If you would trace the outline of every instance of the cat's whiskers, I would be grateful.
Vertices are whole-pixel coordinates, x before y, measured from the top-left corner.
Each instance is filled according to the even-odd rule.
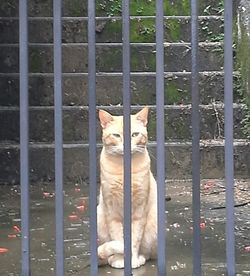
[[[146,145],[136,145],[133,150],[135,152],[144,153],[146,147],[144,146]]]
[[[148,151],[150,158],[156,160],[156,157],[153,153],[151,148],[148,148]]]
[[[112,145],[113,146],[106,146],[106,149],[107,153],[112,154],[110,155],[115,155],[120,154],[118,155],[123,155],[123,149],[120,148],[120,146],[116,146]]]
[[[108,154],[113,155],[123,155],[124,153],[124,149],[119,146],[111,145],[113,146],[107,146],[105,147]],[[131,150],[132,155],[134,153],[144,153],[146,148],[146,146],[144,145],[138,145],[134,146]]]

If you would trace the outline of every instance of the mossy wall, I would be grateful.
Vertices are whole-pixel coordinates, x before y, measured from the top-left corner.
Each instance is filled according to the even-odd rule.
[[[244,1],[240,5],[239,11],[236,29],[236,52],[237,68],[240,72],[241,84],[241,92],[243,100],[247,107],[245,120],[243,120],[244,126],[244,132],[250,139],[250,54],[249,56],[250,50],[250,24],[248,18],[250,14],[250,5],[245,5]]]
[[[137,0],[135,1],[130,1],[130,15],[137,15],[150,16],[155,15],[156,0]],[[98,14],[102,13],[103,15],[114,16],[121,15],[122,7],[121,0],[98,0],[97,3],[97,12]],[[164,14],[167,15],[188,15],[190,11],[190,5],[189,0],[185,0],[181,1],[164,1]]]

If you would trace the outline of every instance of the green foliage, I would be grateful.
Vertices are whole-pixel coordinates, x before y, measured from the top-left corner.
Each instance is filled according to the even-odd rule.
[[[215,13],[222,16],[224,12],[224,0],[219,0],[217,6],[207,5],[206,6],[203,11],[204,15],[211,15]]]
[[[165,96],[167,100],[167,104],[175,104],[180,103],[182,98],[181,97],[183,91],[178,90],[178,89],[175,83],[173,82],[169,82],[165,90]]]
[[[166,27],[167,27],[167,31],[169,34],[169,35],[173,41],[178,41],[180,39],[181,27],[181,23],[179,21],[175,20],[169,20]]]
[[[151,15],[155,15],[155,11],[156,1],[154,0],[131,0],[130,3],[130,15],[144,15],[142,16]],[[181,1],[174,2],[168,1],[164,1],[164,14],[167,15],[188,15],[190,12],[190,5],[189,0],[185,0]],[[100,0],[98,1],[97,2],[97,11],[99,12],[101,11],[108,16],[116,16],[121,15],[122,9],[122,1],[120,0]]]
[[[201,22],[201,30],[205,33],[208,38],[209,41],[214,42],[222,42],[224,39],[224,33],[222,32],[218,34],[214,34],[211,29],[210,29],[208,20],[205,20]],[[218,1],[218,5],[215,7],[208,5],[205,7],[203,11],[204,15],[211,15],[215,13],[215,11],[218,16],[223,16],[224,12],[224,2],[225,1],[222,0]],[[224,26],[224,22],[220,27],[223,28]]]
[[[153,19],[132,19],[131,22],[130,28],[131,28],[130,34],[130,38],[132,42],[154,42],[155,40],[155,20]]]
[[[201,29],[204,33],[205,35],[206,33],[207,40],[209,40],[211,42],[223,42],[224,38],[224,33],[222,32],[218,34],[214,34],[209,25],[209,24],[208,20],[205,20],[201,22]],[[224,24],[223,23],[220,27],[222,30],[224,26]]]
[[[243,133],[245,134],[248,139],[250,139],[250,112],[248,108],[247,108],[246,112],[247,112],[244,119],[243,118],[242,122],[244,126],[243,129]]]
[[[236,58],[237,68],[240,73],[237,83],[234,82],[236,94],[241,96],[242,100],[247,106],[246,114],[247,114],[243,121],[244,127],[244,132],[249,139],[250,137],[250,54],[250,40],[248,36],[242,32],[243,34],[236,46]],[[137,18],[130,21],[130,42],[155,42],[155,18],[149,18],[145,19]],[[130,0],[130,16],[154,16],[155,12],[156,0]],[[121,16],[122,12],[122,0],[97,0],[97,16]],[[173,16],[176,15],[190,15],[190,0],[184,0],[182,1],[164,1],[164,14]],[[224,15],[224,0],[218,0],[215,5],[209,4],[205,1],[201,1],[200,5],[203,15]],[[171,41],[179,41],[180,39],[182,28],[181,23],[176,20],[165,21],[165,30]],[[222,32],[216,34],[212,32],[212,28],[209,24],[208,20],[203,20],[200,25],[201,29],[208,41],[215,42],[223,42],[224,38],[224,33]],[[180,95],[182,94],[171,84],[169,83],[167,91],[168,102],[173,103],[180,102],[181,100]],[[113,22],[109,27],[111,31],[119,33],[122,27],[118,20]],[[151,53],[147,58],[151,68],[155,68],[155,56]],[[135,53],[131,61],[135,69],[140,60]],[[223,57],[223,47],[217,47],[214,51],[219,51],[221,58]],[[219,29],[223,30],[224,25],[223,21]],[[35,56],[34,61],[35,64],[39,62]]]
[[[249,54],[250,50],[250,40],[245,28],[242,23],[240,27],[241,31],[241,35],[237,41],[236,46],[237,67],[240,73],[240,78],[241,88],[239,89],[239,93],[240,93],[242,97],[242,101],[246,104],[246,115],[243,121],[242,120],[243,126],[243,131],[247,138],[250,138],[250,58]]]

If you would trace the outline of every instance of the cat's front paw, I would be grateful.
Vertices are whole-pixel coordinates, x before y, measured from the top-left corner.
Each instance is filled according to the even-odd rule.
[[[146,258],[142,255],[138,255],[140,256],[133,256],[132,259],[132,268],[138,268],[143,265],[145,264],[146,260]]]
[[[116,268],[124,268],[124,258],[122,254],[115,254],[113,255],[108,258],[108,262],[111,267]]]
[[[116,254],[114,255],[113,255],[108,258],[108,262],[111,267],[116,268],[124,268],[124,258],[122,254]],[[131,264],[133,269],[135,268],[139,268],[141,266],[145,264],[146,260],[146,258],[142,255],[138,255],[140,256],[134,256],[133,255]]]

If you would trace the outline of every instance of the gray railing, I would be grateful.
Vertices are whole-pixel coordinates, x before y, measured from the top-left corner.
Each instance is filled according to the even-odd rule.
[[[61,13],[62,5],[61,0],[53,0],[53,27],[54,49],[54,125],[55,147],[55,184],[56,220],[56,267],[57,275],[64,275],[64,210],[63,212],[64,204],[63,181],[63,122],[62,99],[62,47],[61,43],[62,39],[62,26]]]
[[[30,275],[30,244],[29,221],[29,119],[28,112],[29,108],[28,97],[28,12],[27,0],[19,0],[20,33],[20,160],[21,182],[21,208],[22,230],[22,276]],[[225,94],[225,166],[226,188],[226,237],[227,271],[229,276],[235,275],[234,207],[234,181],[233,158],[233,120],[232,77],[233,71],[232,60],[232,0],[225,0],[225,44],[224,56],[225,84],[224,88]],[[55,142],[55,169],[56,213],[56,275],[64,276],[64,261],[63,188],[63,141],[62,110],[62,67],[61,34],[62,30],[61,15],[61,0],[54,0],[54,78]],[[157,170],[158,204],[158,266],[158,275],[166,275],[166,256],[167,246],[165,238],[165,181],[166,177],[165,171],[164,104],[164,64],[169,61],[164,61],[163,0],[156,0],[156,96],[157,118]],[[198,20],[197,9],[198,1],[191,0],[191,7],[192,63],[192,153],[193,193],[193,275],[201,276],[200,214],[200,123],[199,106],[198,31]],[[89,105],[89,155],[90,169],[89,174],[90,184],[90,244],[91,276],[98,275],[97,250],[97,218],[96,214],[97,198],[97,171],[96,126],[96,98],[95,21],[95,0],[88,0],[88,49]],[[123,87],[124,143],[125,152],[124,161],[124,206],[125,275],[131,275],[131,174],[130,131],[130,46],[129,35],[130,29],[129,0],[123,0],[122,10],[123,28]]]
[[[200,102],[199,95],[199,72],[198,65],[199,67],[198,56],[198,1],[194,0],[191,3],[191,40],[192,54],[191,52],[192,64],[191,82],[192,92],[192,203],[193,225],[193,275],[201,275],[201,252],[200,229],[200,113],[199,106]]]
[[[224,31],[225,35],[224,42],[224,69],[225,73],[224,80],[224,90],[225,112],[225,170],[226,192],[226,245],[227,267],[228,275],[235,275],[235,255],[234,220],[234,166],[233,143],[233,77],[233,63],[232,40],[232,1],[225,0],[224,20],[225,24]]]
[[[20,1],[19,8],[19,13],[20,21],[19,25],[20,39],[20,43],[19,47],[20,51],[19,55],[20,57],[20,121],[20,166],[21,200],[21,210],[22,244],[22,275],[29,275],[30,271],[30,244],[29,221],[30,217],[29,212],[29,119],[28,84],[28,8],[27,1]]]

